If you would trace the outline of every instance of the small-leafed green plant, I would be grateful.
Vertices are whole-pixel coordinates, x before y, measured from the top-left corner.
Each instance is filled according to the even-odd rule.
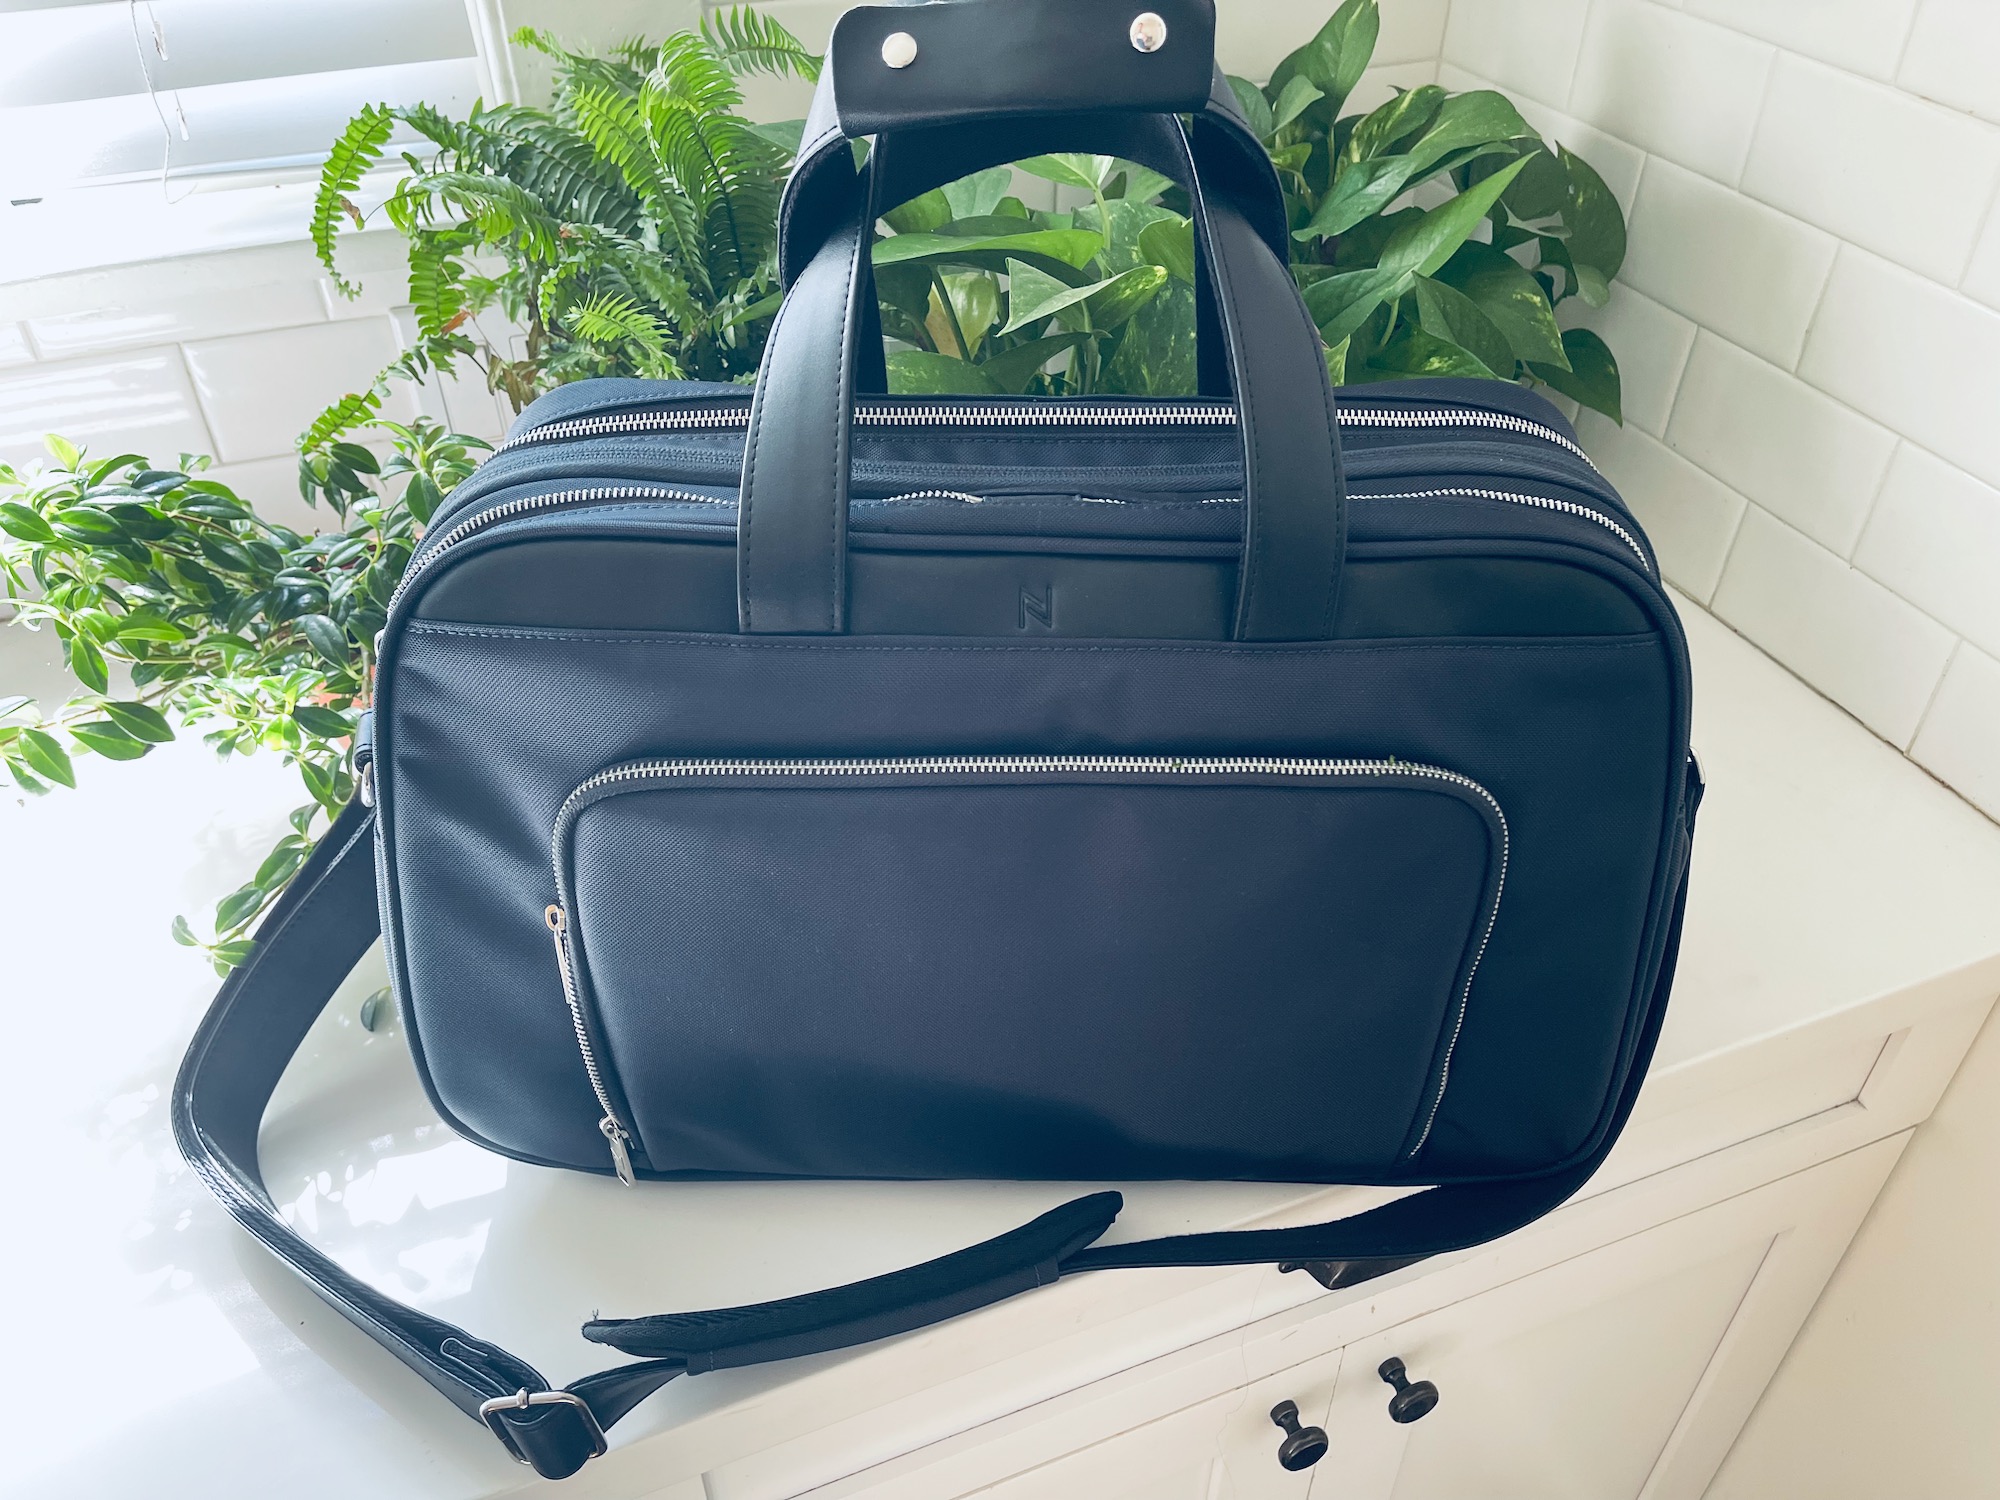
[[[57,437],[48,441],[53,464],[27,475],[0,464],[0,577],[21,625],[53,630],[81,691],[52,712],[19,695],[0,700],[0,760],[17,786],[32,793],[75,784],[74,759],[84,754],[129,761],[191,729],[224,755],[268,748],[296,766],[309,799],[290,816],[291,827],[244,886],[219,902],[207,937],[177,918],[174,937],[206,950],[223,973],[247,952],[247,931],[303,861],[316,831],[352,797],[351,738],[373,667],[373,640],[421,527],[441,498],[476,465],[478,444],[422,420],[408,427],[387,423],[395,455],[383,465],[364,447],[341,445],[342,487],[317,492],[342,525],[313,536],[262,520],[226,486],[201,476],[209,460],[187,454],[169,468],[128,453],[97,461]]]

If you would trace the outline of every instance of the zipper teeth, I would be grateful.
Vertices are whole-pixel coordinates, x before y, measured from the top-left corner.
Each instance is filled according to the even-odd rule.
[[[1390,759],[1338,759],[1269,757],[1074,756],[999,755],[853,759],[655,759],[630,762],[603,771],[583,782],[566,800],[558,815],[559,835],[581,799],[607,785],[631,780],[678,779],[712,776],[864,776],[906,774],[1009,774],[1117,772],[1212,775],[1251,774],[1314,776],[1331,775],[1407,774],[1447,781],[1477,793],[1498,810],[1498,804],[1475,780],[1433,765]]]
[[[614,1107],[593,1046],[574,975],[573,963],[568,944],[566,915],[560,927],[551,922],[558,959],[558,966],[565,998],[589,1083],[606,1118],[624,1129],[623,1121]]]
[[[391,610],[417,577],[430,567],[442,553],[468,536],[492,524],[538,510],[557,509],[570,505],[625,500],[675,501],[722,505],[734,502],[671,487],[640,485],[564,490],[513,500],[460,521],[441,534],[407,569],[390,597]]]
[[[1522,492],[1469,487],[1437,487],[1421,490],[1390,492],[1372,492],[1354,497],[1360,499],[1420,500],[1442,498],[1471,498],[1504,501],[1573,515],[1595,521],[1617,535],[1632,551],[1644,570],[1650,574],[1652,570],[1647,555],[1635,537],[1615,520],[1592,508],[1573,502]]]
[[[626,782],[720,776],[839,776],[1077,772],[1137,772],[1154,774],[1352,776],[1402,774],[1446,782],[1475,794],[1491,809],[1500,832],[1499,869],[1483,929],[1455,1005],[1452,1027],[1422,1130],[1405,1156],[1412,1157],[1426,1144],[1439,1112],[1468,1007],[1470,992],[1494,930],[1508,872],[1511,836],[1503,808],[1484,786],[1470,777],[1431,764],[1390,759],[1340,759],[1273,757],[1097,756],[951,756],[867,759],[654,759],[624,763],[590,777],[571,793],[557,814],[551,850],[559,893],[564,891],[562,850],[583,800],[603,787]],[[566,922],[557,939],[564,985],[586,1070],[608,1119],[617,1120],[601,1076],[571,971]]]
[[[1414,1158],[1427,1142],[1439,1113],[1448,1083],[1450,1071],[1469,1006],[1470,991],[1495,928],[1509,868],[1511,833],[1503,810],[1489,792],[1468,778],[1468,782],[1491,807],[1500,829],[1500,858],[1493,896],[1485,923],[1459,995],[1451,1032],[1439,1070],[1439,1075],[1422,1130],[1406,1155]]]
[[[392,609],[412,583],[452,546],[489,525],[535,511],[562,508],[569,505],[632,499],[727,505],[729,500],[668,487],[626,486],[560,491],[511,501],[451,526],[410,566],[391,595]],[[1611,531],[1628,547],[1648,574],[1653,570],[1642,547],[1627,529],[1595,509],[1575,503],[1523,492],[1469,487],[1440,487],[1421,490],[1367,493],[1352,498],[1415,500],[1443,498],[1474,498],[1526,505],[1591,520]],[[948,499],[970,504],[983,503],[984,497],[944,488],[907,492],[889,497],[890,502]],[[1240,498],[1223,496],[1199,503],[1206,504],[1241,504]],[[1119,504],[1117,500],[1080,497],[1090,503]]]
[[[1234,427],[1238,417],[1233,406],[1192,404],[1151,409],[1101,406],[1015,408],[931,406],[899,407],[857,406],[854,419],[858,426],[999,426],[1112,427],[1181,426]],[[747,408],[702,411],[613,413],[554,421],[516,435],[502,444],[500,451],[542,441],[625,433],[729,429],[748,426]],[[1581,447],[1548,425],[1510,414],[1471,408],[1420,411],[1340,407],[1335,414],[1340,425],[1361,428],[1481,427],[1535,437],[1556,445],[1586,463],[1591,462]]]

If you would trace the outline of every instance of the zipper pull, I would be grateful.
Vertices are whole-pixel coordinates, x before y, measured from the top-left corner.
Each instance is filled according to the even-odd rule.
[[[635,1186],[636,1182],[628,1147],[629,1136],[616,1119],[608,1115],[599,1121],[599,1128],[608,1142],[617,1177],[622,1184],[628,1187]]]
[[[584,1065],[592,1087],[604,1112],[598,1127],[608,1143],[617,1177],[626,1187],[637,1185],[629,1148],[630,1135],[618,1119],[596,1063],[577,994],[566,938],[566,914],[558,903],[545,907],[544,921],[554,940],[555,953],[566,1000],[570,1008]]]

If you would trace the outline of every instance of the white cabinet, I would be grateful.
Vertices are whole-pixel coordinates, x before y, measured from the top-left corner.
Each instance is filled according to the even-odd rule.
[[[1900,1139],[1851,1155],[1571,1259],[1348,1346],[1327,1423],[1331,1447],[1310,1500],[1654,1500],[1699,1497],[1783,1349],[1871,1203],[1900,1149]],[[1392,1355],[1440,1390],[1436,1409],[1408,1426],[1392,1422],[1379,1367]]]
[[[1334,1295],[1281,1330],[1225,1337],[1159,1361],[1124,1384],[1090,1388],[816,1492],[868,1500],[976,1495],[982,1500],[1629,1500],[1696,1500],[1900,1151],[1900,1135],[1519,1275],[1494,1261],[1498,1281],[1434,1311],[1382,1325],[1384,1304]],[[1283,1436],[1269,1412],[1287,1398],[1329,1437],[1327,1455],[1309,1471],[1285,1472],[1276,1457]],[[1393,1355],[1440,1391],[1436,1408],[1408,1425],[1393,1422],[1380,1366]],[[1144,1392],[1184,1399],[1205,1377],[1212,1393],[1171,1410],[1143,1417]],[[1259,1368],[1332,1339],[1336,1347],[1258,1375]],[[1630,1197],[1626,1214],[1662,1200],[1656,1191]]]

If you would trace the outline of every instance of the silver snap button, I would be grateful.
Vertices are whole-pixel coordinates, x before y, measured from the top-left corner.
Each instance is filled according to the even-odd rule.
[[[1166,42],[1168,29],[1165,20],[1157,13],[1148,11],[1140,14],[1133,19],[1129,32],[1130,42],[1134,49],[1142,53],[1157,52]]]
[[[912,35],[906,32],[896,32],[887,36],[882,43],[881,54],[884,62],[889,68],[898,70],[906,68],[914,62],[918,54],[918,43]]]

